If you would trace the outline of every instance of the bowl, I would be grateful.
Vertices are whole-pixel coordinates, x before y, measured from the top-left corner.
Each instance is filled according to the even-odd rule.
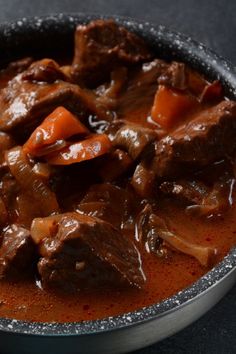
[[[111,317],[100,320],[61,324],[55,323],[37,323],[0,318],[0,349],[2,353],[39,353],[46,352],[59,354],[92,353],[114,354],[132,351],[152,344],[174,334],[196,320],[218,302],[236,281],[236,249],[233,249],[218,265],[188,288],[157,304],[115,317]],[[94,19],[108,17],[80,14],[64,14],[28,19],[24,18],[13,23],[0,25],[0,66],[24,56],[48,56],[73,52],[73,33],[76,25],[86,23]],[[171,31],[162,26],[142,22],[127,18],[115,17],[116,21],[143,37],[155,51],[158,57],[169,60],[173,59],[182,61],[201,72],[210,80],[220,79],[228,97],[236,100],[236,76],[233,68],[230,64],[210,50],[190,38]]]

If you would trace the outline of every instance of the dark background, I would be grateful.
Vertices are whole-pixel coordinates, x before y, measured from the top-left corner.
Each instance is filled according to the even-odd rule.
[[[157,24],[161,24],[190,36],[205,44],[230,61],[236,66],[236,0],[230,0],[226,1],[212,0],[112,0],[60,0],[0,0],[0,22],[11,21],[22,17],[35,16],[61,12],[86,12],[104,14],[129,16]],[[236,323],[235,319],[236,309],[236,285],[225,298],[207,314],[194,324],[174,336],[148,348],[135,352],[135,354],[152,354],[156,353],[197,354],[230,354],[236,353]]]

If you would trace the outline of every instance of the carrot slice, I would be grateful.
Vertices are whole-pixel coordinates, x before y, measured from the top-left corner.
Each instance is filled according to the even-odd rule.
[[[110,140],[106,134],[96,134],[86,139],[75,143],[73,143],[60,151],[56,153],[52,154],[46,158],[49,164],[56,165],[68,165],[92,159],[102,155],[108,152],[112,146]]]
[[[182,117],[186,113],[196,107],[198,101],[194,97],[188,94],[180,92],[174,91],[174,90],[162,85],[160,85],[155,96],[153,105],[151,113],[152,119],[165,129],[169,129],[173,127]]]
[[[44,148],[46,146],[53,144],[58,140],[62,140],[70,137],[76,134],[88,134],[89,130],[76,118],[73,114],[63,107],[58,107],[48,116],[44,120],[34,131],[28,140],[25,144],[23,148],[25,152],[30,154],[36,156],[40,153],[40,149]]]

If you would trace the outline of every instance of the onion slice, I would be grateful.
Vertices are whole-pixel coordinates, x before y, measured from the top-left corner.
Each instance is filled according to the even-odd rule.
[[[15,178],[19,184],[22,190],[26,192],[31,194],[33,199],[37,205],[39,209],[40,215],[46,216],[59,211],[58,203],[55,195],[45,183],[34,173],[33,168],[30,163],[26,155],[23,151],[21,147],[18,146],[13,148],[5,153],[5,158],[8,165],[12,174]]]

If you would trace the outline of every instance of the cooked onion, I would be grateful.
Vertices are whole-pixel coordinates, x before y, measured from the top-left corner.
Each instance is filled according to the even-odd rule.
[[[59,208],[55,194],[48,187],[34,172],[25,153],[23,151],[21,147],[16,147],[6,152],[5,156],[6,160],[12,174],[15,178],[19,184],[22,190],[32,195],[32,199],[36,202],[40,212],[40,215],[45,216],[49,215],[55,212],[58,212]]]
[[[185,254],[190,255],[198,260],[200,264],[207,267],[211,264],[215,257],[217,253],[216,249],[192,243],[185,239],[175,234],[168,229],[164,221],[155,214],[150,214],[150,222],[153,227],[153,231],[157,234],[156,235],[169,244],[176,250],[180,252]]]

